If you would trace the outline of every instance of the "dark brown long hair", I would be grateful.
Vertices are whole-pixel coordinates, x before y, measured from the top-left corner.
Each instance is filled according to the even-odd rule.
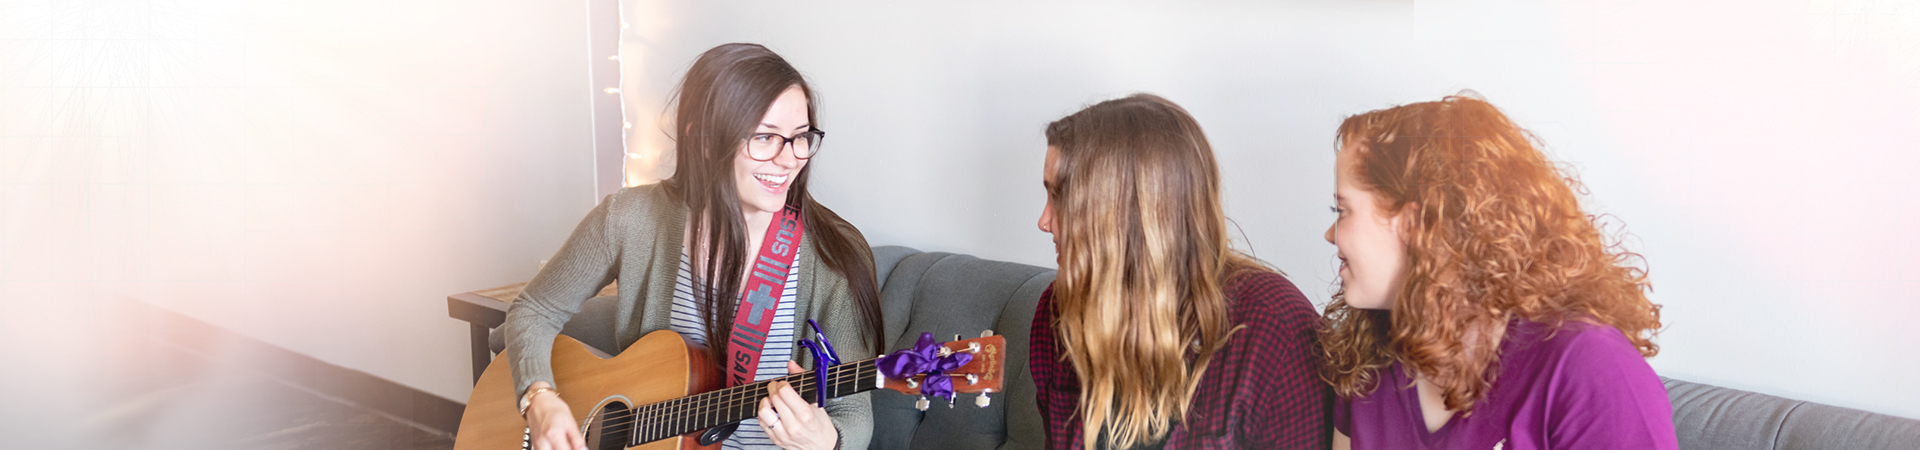
[[[704,261],[693,294],[709,335],[708,351],[716,363],[725,360],[726,341],[720,337],[730,333],[748,251],[748,238],[732,169],[736,155],[776,98],[788,88],[798,86],[806,96],[809,123],[818,128],[812,91],[800,72],[778,55],[758,44],[735,43],[718,46],[703,53],[692,65],[676,93],[676,170],[672,177],[662,182],[667,194],[687,205],[694,242],[707,245],[693,250],[696,261]],[[875,354],[881,350],[882,321],[875,271],[856,229],[811,197],[806,187],[813,167],[811,163],[795,177],[785,202],[799,207],[809,235],[826,267],[846,278],[870,340],[853,345],[867,345]]]
[[[1083,419],[1083,437],[1091,447],[1104,433],[1113,449],[1162,440],[1187,413],[1191,397],[1210,360],[1238,328],[1230,320],[1226,283],[1241,271],[1266,269],[1260,262],[1231,249],[1215,157],[1198,123],[1181,107],[1157,95],[1139,94],[1096,104],[1050,124],[1046,131],[1048,145],[1058,151],[1049,197],[1055,209],[1059,240],[1059,274],[1054,284],[1055,327],[1065,357],[1083,384],[1076,411]]]
[[[1447,410],[1469,411],[1490,392],[1508,320],[1516,318],[1549,324],[1555,329],[1569,320],[1590,321],[1617,329],[1647,358],[1659,352],[1651,338],[1660,326],[1659,308],[1643,294],[1649,288],[1640,256],[1609,242],[1594,218],[1581,211],[1577,194],[1582,188],[1572,174],[1558,169],[1535,145],[1536,139],[1483,99],[1453,95],[1436,102],[1417,103],[1360,114],[1346,119],[1337,132],[1343,146],[1358,146],[1351,174],[1378,197],[1381,212],[1408,214],[1407,275],[1390,310],[1365,310],[1348,305],[1341,290],[1326,308],[1321,339],[1327,362],[1324,375],[1339,395],[1351,398],[1372,392],[1381,378],[1377,373],[1398,360],[1440,388]]]

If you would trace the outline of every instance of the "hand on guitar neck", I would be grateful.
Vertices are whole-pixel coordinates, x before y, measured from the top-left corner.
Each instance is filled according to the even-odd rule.
[[[533,450],[588,450],[585,439],[574,425],[578,423],[564,400],[550,390],[533,395],[526,412],[526,417]],[[544,388],[551,388],[550,384],[544,381],[537,381],[528,386],[528,392]]]
[[[760,400],[757,417],[760,425],[774,443],[783,449],[794,450],[832,450],[837,443],[838,434],[826,410],[802,398],[788,382],[777,381],[768,385],[768,397]],[[791,360],[787,362],[789,374],[806,372]]]

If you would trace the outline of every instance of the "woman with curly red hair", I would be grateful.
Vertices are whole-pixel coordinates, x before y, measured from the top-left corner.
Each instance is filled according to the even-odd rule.
[[[1607,243],[1593,217],[1581,211],[1576,193],[1580,184],[1546,158],[1529,134],[1484,100],[1458,96],[1402,106],[1351,116],[1340,126],[1336,173],[1336,220],[1325,237],[1339,249],[1341,287],[1325,310],[1321,338],[1326,364],[1323,375],[1339,396],[1334,409],[1334,449],[1676,449],[1677,444],[1666,390],[1645,360],[1659,351],[1651,338],[1659,327],[1659,307],[1646,299],[1646,271],[1635,266],[1640,256]]]

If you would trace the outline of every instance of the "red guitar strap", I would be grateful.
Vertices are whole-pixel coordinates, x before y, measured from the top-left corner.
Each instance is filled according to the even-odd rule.
[[[804,222],[797,207],[787,204],[775,218],[767,230],[755,259],[751,261],[752,267],[734,318],[728,353],[729,386],[751,384],[754,380],[779,301],[784,291],[787,275],[797,257],[799,238],[804,234]]]

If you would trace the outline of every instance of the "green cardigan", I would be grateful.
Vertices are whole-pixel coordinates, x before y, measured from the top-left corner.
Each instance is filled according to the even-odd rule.
[[[624,188],[605,199],[584,218],[554,257],[547,262],[510,307],[503,327],[517,394],[523,394],[534,381],[553,383],[550,363],[552,340],[587,299],[611,282],[619,280],[613,336],[622,350],[649,332],[670,329],[670,308],[679,267],[688,209],[657,185]],[[843,361],[859,361],[877,356],[865,344],[870,339],[846,279],[823,264],[811,232],[800,238],[800,275],[795,307],[797,322],[812,318],[820,324]],[[870,441],[872,422],[869,395],[864,393],[829,401],[826,408],[841,436],[841,449],[865,449]],[[857,230],[848,223],[834,223],[856,239],[857,249],[869,248]],[[801,339],[814,339],[814,331],[796,322],[795,333]],[[796,351],[795,360],[805,368],[812,355]],[[872,267],[871,254],[862,254]]]

